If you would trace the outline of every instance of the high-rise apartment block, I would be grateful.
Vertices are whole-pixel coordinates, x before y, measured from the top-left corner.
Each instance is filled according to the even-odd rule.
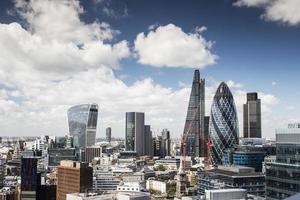
[[[187,139],[186,144],[186,155],[194,157],[205,157],[205,149],[206,143],[204,139],[204,127],[205,105],[205,80],[200,78],[200,71],[195,69],[194,75],[191,92],[189,102],[184,129],[184,136],[185,134]]]
[[[258,94],[256,93],[247,93],[247,101],[245,105],[244,103],[243,110],[243,115],[244,119],[243,123],[244,129],[244,137],[247,138],[261,138],[262,133],[261,124],[261,101],[262,100],[258,99]]]
[[[126,129],[125,128],[126,133],[125,140],[126,140],[125,147],[126,151],[134,151],[139,155],[144,155],[144,140],[145,118],[144,113],[136,112],[126,112],[126,125],[125,123]]]
[[[57,169],[57,200],[66,200],[66,194],[71,193],[84,193],[88,191],[90,189],[92,189],[93,183],[93,171],[92,167],[88,167],[88,163],[83,163],[71,161],[63,160],[65,161],[61,161],[60,165]]]
[[[69,132],[72,137],[73,135],[73,143],[74,147],[81,148],[83,148],[94,145],[96,140],[97,118],[98,120],[98,105],[96,104],[84,104],[82,105],[77,105],[70,108],[69,108],[68,112],[68,116]]]

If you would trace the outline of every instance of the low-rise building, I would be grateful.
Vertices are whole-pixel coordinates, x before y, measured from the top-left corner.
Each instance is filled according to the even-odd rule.
[[[152,190],[153,191],[158,192],[162,194],[167,193],[167,191],[169,188],[168,184],[165,182],[154,180],[147,180],[146,185],[146,189],[150,191]]]
[[[204,171],[200,171],[198,174],[198,195],[204,195],[206,189],[217,189],[217,187],[224,188],[239,188],[246,189],[248,194],[251,194],[259,196],[265,196],[265,177],[262,173],[254,171],[254,168],[239,166],[218,166],[218,168]]]

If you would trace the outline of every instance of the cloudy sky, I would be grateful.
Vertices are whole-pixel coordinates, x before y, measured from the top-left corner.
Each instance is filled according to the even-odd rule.
[[[0,2],[0,136],[51,135],[63,135],[68,133],[66,112],[71,105],[97,102],[100,108],[97,137],[103,137],[107,126],[111,126],[114,137],[125,137],[125,111],[137,111],[146,113],[146,123],[151,125],[155,135],[163,128],[169,128],[173,138],[182,134],[194,68],[200,68],[202,77],[206,79],[206,115],[210,114],[211,101],[218,84],[222,81],[227,82],[234,96],[239,116],[240,130],[242,130],[242,104],[246,101],[245,92],[257,91],[262,101],[263,137],[274,138],[274,128],[285,127],[287,123],[300,121],[299,106],[300,92],[299,88],[300,38],[300,0],[211,0],[193,1],[113,0],[5,0]]]

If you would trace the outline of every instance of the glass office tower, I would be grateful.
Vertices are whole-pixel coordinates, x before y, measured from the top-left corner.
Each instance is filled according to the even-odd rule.
[[[210,119],[209,130],[210,138],[212,142],[211,155],[211,161],[213,165],[221,164],[222,155],[224,150],[232,147],[238,144],[238,131],[239,133],[238,125],[238,121],[234,99],[231,92],[226,84],[227,83],[222,82],[219,86],[214,97],[213,102],[211,108],[211,115]]]
[[[81,105],[77,105],[70,108],[69,107],[68,114],[69,132],[72,137],[73,135],[73,143],[74,147],[81,148],[83,148],[94,145],[96,140],[97,118],[98,120],[98,105],[96,104],[85,104]]]
[[[125,123],[126,129],[126,134],[125,139],[126,137],[126,142],[125,147],[126,151],[134,151],[139,155],[144,155],[144,131],[145,127],[144,120],[144,113],[134,112],[126,112],[126,125]]]
[[[206,157],[205,152],[206,144],[203,138],[208,138],[204,134],[204,127],[205,105],[205,80],[200,78],[200,74],[199,70],[195,70],[194,75],[191,92],[189,102],[184,130],[184,135],[186,135],[186,155],[194,157]]]
[[[261,101],[258,97],[257,93],[247,93],[247,100],[246,104],[243,105],[243,113],[244,119],[243,123],[244,129],[244,137],[247,138],[261,138]]]

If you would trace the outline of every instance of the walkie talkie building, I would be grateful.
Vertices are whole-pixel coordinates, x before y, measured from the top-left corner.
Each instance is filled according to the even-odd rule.
[[[85,147],[94,145],[96,140],[97,118],[98,120],[98,105],[96,104],[85,104],[81,105],[77,105],[72,107],[68,110],[68,116],[69,132],[72,137],[73,135],[74,140],[73,143],[75,147],[80,148],[85,148]]]
[[[214,97],[213,102],[211,108],[211,114],[209,126],[209,130],[210,138],[212,142],[211,155],[211,161],[213,165],[221,164],[222,153],[226,148],[230,148],[237,144],[238,144],[238,121],[234,99],[226,83],[222,82],[219,86]]]

